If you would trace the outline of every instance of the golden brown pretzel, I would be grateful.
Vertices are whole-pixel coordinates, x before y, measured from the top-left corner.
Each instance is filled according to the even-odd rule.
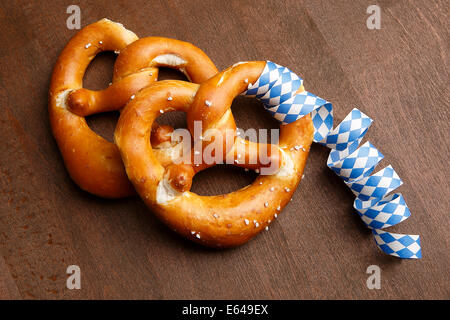
[[[188,125],[192,127],[192,120],[199,119],[211,126],[232,127],[229,108],[234,97],[246,89],[249,82],[254,83],[262,72],[266,62],[250,62],[234,65],[200,85],[176,81],[165,81],[156,83],[140,91],[134,100],[129,102],[122,113],[115,131],[115,140],[123,159],[128,176],[144,201],[157,215],[161,220],[174,230],[187,238],[208,246],[217,247],[229,247],[243,244],[269,225],[288,202],[301,179],[308,152],[313,139],[313,125],[309,115],[287,125],[281,126],[278,150],[281,155],[281,166],[276,174],[260,176],[249,186],[228,194],[213,196],[200,196],[188,191],[192,177],[195,173],[191,165],[165,163],[161,165],[150,143],[151,125],[159,114],[160,108],[164,111],[180,110],[188,113]],[[234,152],[234,148],[243,140],[236,138],[233,147],[226,152]],[[166,98],[169,92],[173,99],[168,102]],[[304,149],[293,148],[301,144]]]
[[[85,121],[84,116],[105,111],[118,110],[124,106],[129,99],[133,99],[135,93],[156,80],[158,75],[158,66],[166,66],[181,69],[194,81],[204,81],[216,73],[217,69],[208,57],[198,48],[188,43],[176,40],[163,38],[144,38],[139,40],[135,34],[127,30],[120,24],[104,19],[81,29],[69,42],[60,55],[53,71],[49,95],[49,113],[53,134],[61,151],[67,170],[74,181],[84,190],[103,197],[112,198],[124,197],[135,193],[134,189],[127,177],[117,147],[92,131]],[[82,82],[85,70],[92,59],[101,51],[111,51],[120,52],[114,67],[113,84],[105,90],[93,91],[82,88]]]

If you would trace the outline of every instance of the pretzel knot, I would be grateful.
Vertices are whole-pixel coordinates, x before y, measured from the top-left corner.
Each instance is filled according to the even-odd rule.
[[[266,62],[247,62],[237,64],[216,75],[200,85],[178,81],[161,81],[141,90],[134,100],[130,101],[124,109],[117,125],[114,137],[123,159],[127,174],[140,196],[162,221],[178,233],[190,239],[205,245],[215,247],[229,247],[243,244],[269,225],[289,201],[301,179],[314,132],[312,121],[309,115],[289,124],[280,126],[279,145],[268,145],[252,143],[237,136],[235,123],[230,109],[233,99],[248,88],[250,83],[255,83],[264,69]],[[259,175],[251,185],[228,194],[212,196],[201,196],[189,191],[193,177],[196,173],[217,163],[226,158],[232,158],[234,165],[261,170],[277,163],[276,170],[264,175]],[[178,163],[179,153],[175,151],[177,145],[170,144],[153,149],[150,139],[152,125],[160,113],[177,110],[186,112],[189,131],[193,137],[193,145],[200,145],[200,162],[196,161],[195,150],[188,158],[194,161]],[[209,129],[215,129],[214,141],[232,140],[231,144],[224,143],[222,150],[214,154],[215,161],[206,164],[205,153],[212,143],[204,137]],[[272,150],[268,154],[269,161],[263,164],[258,153],[254,164],[250,161],[261,148]],[[202,124],[202,131],[200,135],[195,136],[195,126],[198,121]],[[298,92],[304,91],[301,86]]]
[[[134,189],[127,177],[117,147],[92,131],[85,121],[84,116],[107,111],[120,110],[141,89],[155,81],[158,76],[158,67],[163,66],[180,70],[192,81],[200,83],[217,73],[217,69],[204,52],[190,43],[166,38],[149,37],[140,39],[132,32],[124,28],[121,24],[103,19],[80,30],[69,42],[60,55],[53,71],[49,96],[49,112],[52,129],[70,176],[84,190],[97,195],[110,198],[124,197],[135,193]],[[101,51],[112,51],[120,53],[115,63],[112,84],[104,90],[94,91],[82,88],[82,82],[85,71],[91,60]],[[154,142],[159,143],[163,142],[165,135],[171,128],[156,126]]]

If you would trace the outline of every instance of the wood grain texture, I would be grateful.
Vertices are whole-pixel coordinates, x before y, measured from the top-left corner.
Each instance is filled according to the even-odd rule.
[[[304,78],[308,90],[334,103],[336,120],[340,121],[355,106],[376,120],[366,136],[386,156],[382,165],[392,164],[405,183],[399,190],[403,193],[412,212],[411,218],[392,229],[401,233],[421,234],[424,259],[416,261],[403,261],[385,255],[376,248],[370,232],[352,209],[353,195],[326,166],[327,149],[316,145],[312,148],[304,179],[291,202],[269,230],[242,247],[224,251],[206,249],[180,238],[159,222],[138,198],[111,201],[98,198],[81,191],[69,178],[50,130],[47,109],[47,95],[51,71],[58,55],[75,31],[66,29],[66,9],[73,1],[0,2],[0,105],[2,109],[0,115],[0,299],[88,299],[92,298],[157,299],[376,299],[449,299],[449,191],[447,167],[449,153],[448,116],[448,4],[444,1],[377,1],[382,10],[382,30],[367,30],[366,9],[373,1],[101,1],[94,3],[85,1],[74,2],[81,7],[83,26],[105,17],[118,21],[141,36],[165,36],[191,42],[202,48],[221,69],[241,60],[270,60],[289,67]],[[237,168],[216,167],[196,176],[193,190],[201,194],[218,194],[232,191],[249,183],[255,177]],[[238,125],[243,128],[273,128],[275,123],[256,100],[236,99],[232,109]],[[104,53],[92,63],[85,78],[85,86],[98,89],[106,86],[112,75],[113,55]],[[117,114],[91,116],[89,123],[94,130],[111,139]],[[82,273],[82,290],[66,290],[66,267],[72,264],[80,265]],[[368,290],[366,268],[374,263],[382,268],[382,290]],[[165,115],[165,121],[183,127],[183,115]],[[172,72],[164,72],[163,78],[181,78]]]

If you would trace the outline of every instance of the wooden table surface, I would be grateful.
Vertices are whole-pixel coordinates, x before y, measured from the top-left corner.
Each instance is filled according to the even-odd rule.
[[[17,299],[88,299],[92,298],[157,299],[409,299],[449,299],[449,228],[448,141],[448,29],[448,3],[444,1],[376,1],[381,9],[381,30],[369,30],[366,26],[368,0],[347,1],[103,1],[1,1],[0,6],[0,123],[0,297]],[[47,108],[47,95],[52,68],[61,50],[76,31],[66,28],[66,9],[71,3],[80,5],[82,27],[105,17],[120,22],[140,36],[164,36],[192,42],[204,50],[221,70],[242,60],[271,60],[290,68],[304,78],[308,90],[335,103],[335,125],[353,108],[357,107],[375,120],[366,137],[386,156],[378,169],[391,163],[403,180],[402,192],[412,213],[410,219],[389,230],[396,232],[421,235],[423,252],[422,260],[402,260],[385,255],[376,248],[372,235],[351,207],[354,197],[341,180],[326,167],[328,149],[314,144],[310,154],[304,179],[291,202],[270,229],[239,248],[220,251],[200,247],[176,235],[156,219],[139,198],[104,200],[81,191],[69,178],[50,130]],[[234,168],[215,167],[196,176],[193,190],[201,194],[219,194],[233,191],[250,183],[256,176]],[[276,127],[256,100],[236,99],[232,109],[238,125],[243,128]],[[107,86],[112,74],[114,54],[103,54],[92,63],[85,77],[85,87],[97,89]],[[89,123],[94,130],[111,140],[118,114],[90,116]],[[77,264],[81,269],[82,290],[66,289],[66,267]],[[381,290],[369,290],[366,285],[368,265],[378,265],[381,269]],[[165,121],[181,126],[184,122],[183,115],[166,116]],[[164,71],[162,78],[181,77],[175,72]]]

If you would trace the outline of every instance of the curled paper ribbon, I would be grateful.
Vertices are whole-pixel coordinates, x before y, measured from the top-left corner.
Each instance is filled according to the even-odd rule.
[[[391,233],[380,230],[397,224],[410,217],[410,212],[401,193],[387,195],[403,183],[391,165],[372,175],[376,166],[384,157],[371,143],[367,142],[360,146],[359,145],[373,120],[357,109],[353,109],[337,127],[333,130],[333,109],[331,103],[306,91],[296,94],[297,90],[302,86],[303,80],[286,67],[267,61],[265,68],[257,81],[249,86],[243,95],[259,98],[263,103],[265,108],[272,116],[283,124],[287,124],[295,121],[310,113],[315,127],[314,141],[331,149],[326,165],[342,179],[355,195],[354,207],[367,227],[372,230],[377,246],[387,254],[401,258],[421,258],[420,236],[416,235],[408,235]]]

